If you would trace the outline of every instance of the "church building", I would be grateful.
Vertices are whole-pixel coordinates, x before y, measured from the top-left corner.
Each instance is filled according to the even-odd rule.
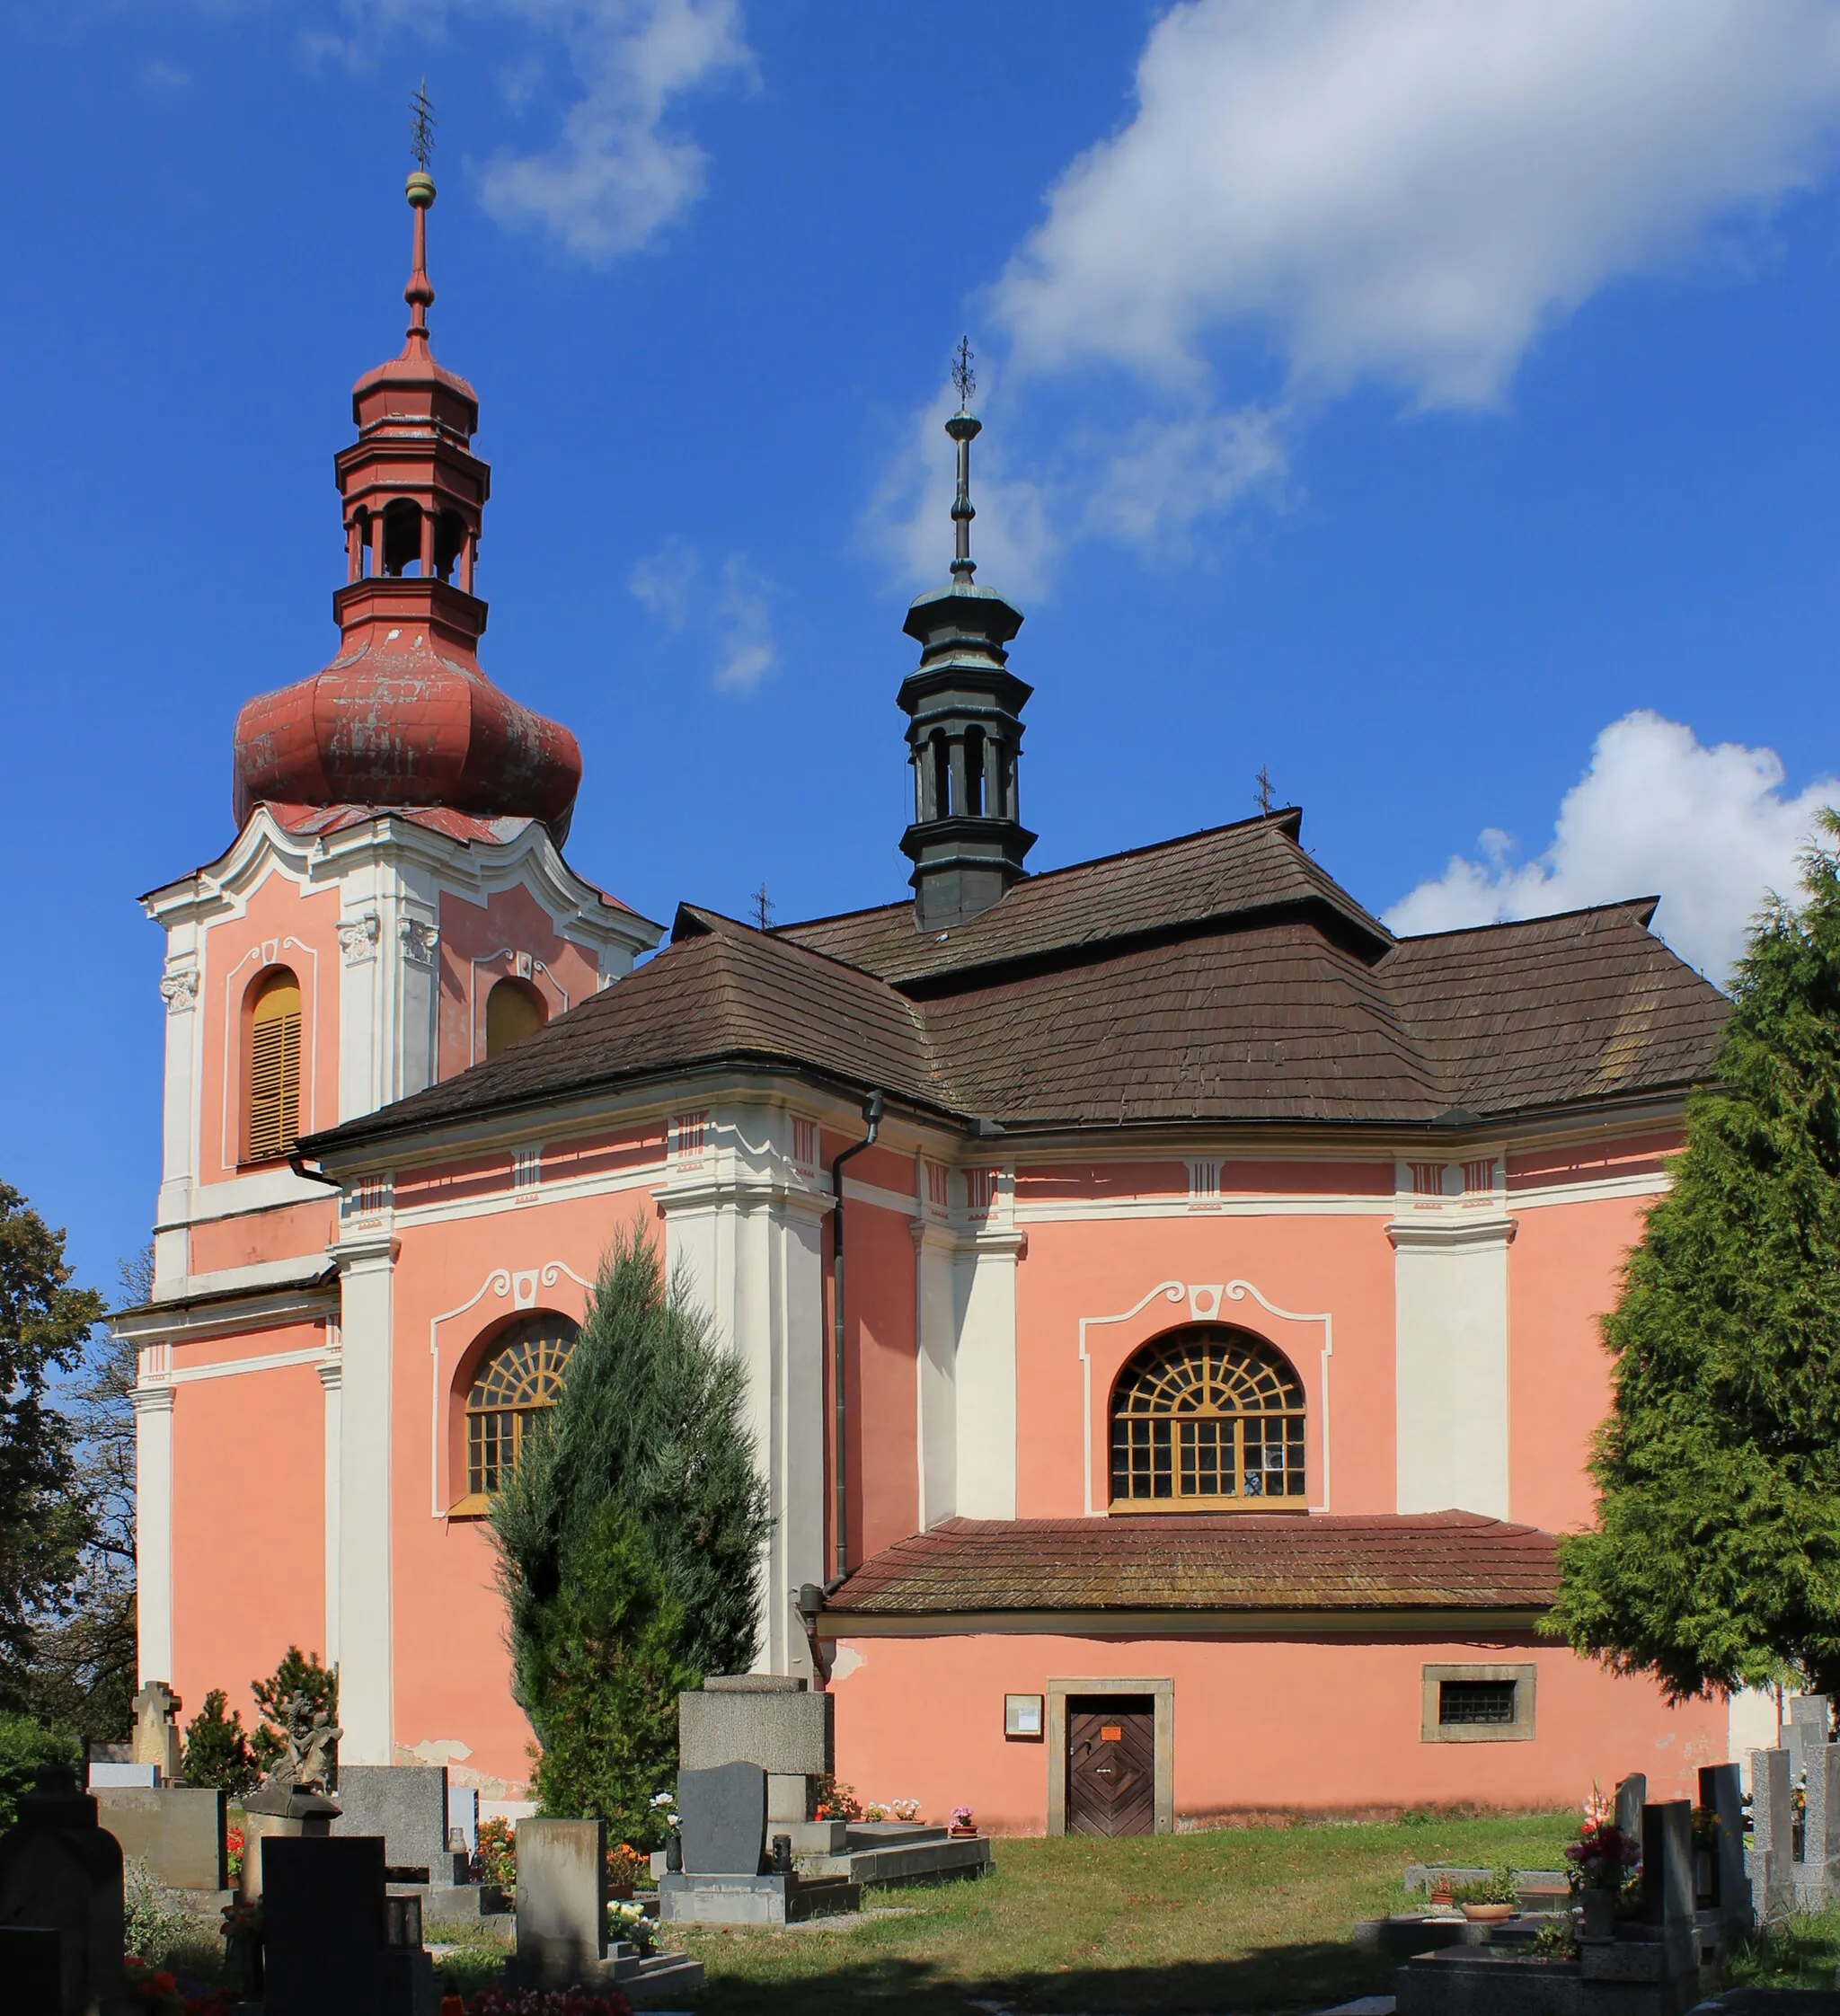
[[[636,1224],[681,1267],[740,1360],[774,1524],[760,1561],[761,1667],[833,1692],[839,1773],[865,1798],[970,1808],[993,1831],[1144,1832],[1251,1808],[1565,1803],[1634,1769],[1674,1798],[1731,1742],[1723,1703],[1678,1705],[1543,1638],[1558,1534],[1589,1522],[1588,1445],[1611,1391],[1597,1327],[1714,1053],[1728,1004],[1650,932],[1653,898],[1415,939],[1395,937],[1306,853],[1294,809],[1033,875],[1021,798],[1027,685],[1011,661],[1023,615],[974,574],[969,409],[956,413],[955,553],[903,623],[918,658],[896,694],[913,788],[907,895],[881,907],[763,930],[685,901],[666,932],[589,880],[563,853],[582,766],[574,737],[502,694],[481,668],[477,553],[489,485],[473,388],[432,358],[424,242],[434,183],[416,173],[407,343],[353,389],[356,438],[335,459],[346,544],[338,653],[321,673],[248,702],[234,731],[234,835],[224,853],[143,899],[164,935],[164,1119],[152,1299],[121,1321],[138,1344],[140,1671],[187,1702],[269,1671],[291,1642],[336,1662],[348,1762],[439,1762],[491,1801],[524,1796],[531,1732],[513,1700],[486,1513],[533,1414],[553,1402],[609,1239]]]

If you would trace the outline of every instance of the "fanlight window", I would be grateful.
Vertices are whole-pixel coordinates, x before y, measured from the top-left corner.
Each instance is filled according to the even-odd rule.
[[[301,993],[296,975],[285,968],[277,968],[259,985],[250,1019],[246,1101],[246,1159],[256,1163],[291,1154],[297,1144],[301,1045]]]
[[[473,1496],[491,1495],[516,1466],[527,1425],[537,1413],[554,1403],[577,1335],[577,1325],[566,1317],[548,1312],[521,1322],[504,1332],[479,1369],[467,1401],[468,1490]]]
[[[1111,1497],[1115,1508],[1234,1505],[1272,1499],[1300,1499],[1305,1495],[1305,1395],[1297,1376],[1281,1355],[1251,1332],[1223,1326],[1195,1326],[1157,1340],[1128,1363],[1114,1390],[1111,1430]]]

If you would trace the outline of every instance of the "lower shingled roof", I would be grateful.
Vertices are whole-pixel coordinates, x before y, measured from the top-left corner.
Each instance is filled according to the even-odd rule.
[[[1556,1540],[1542,1530],[1458,1510],[1433,1514],[1362,1516],[1225,1514],[990,1521],[956,1518],[891,1546],[862,1563],[827,1600],[827,1611],[862,1616],[923,1616],[1038,1611],[1544,1611],[1556,1595]]]

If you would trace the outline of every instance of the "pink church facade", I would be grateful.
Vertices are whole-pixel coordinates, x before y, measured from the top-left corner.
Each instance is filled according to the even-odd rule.
[[[561,852],[580,768],[571,736],[509,702],[480,670],[473,563],[489,476],[470,448],[477,402],[429,353],[421,228],[434,190],[411,183],[418,231],[409,343],[353,395],[359,439],[339,458],[348,553],[340,656],[316,678],[252,703],[238,729],[238,835],[221,858],[145,898],[165,936],[165,1116],[153,1299],[122,1320],[139,1342],[141,1668],[188,1703],[268,1671],[290,1642],[337,1662],[348,1760],[439,1762],[492,1799],[522,1795],[531,1732],[511,1697],[484,1507],[623,1224],[657,1238],[743,1361],[774,1526],[760,1563],[761,1666],[835,1693],[839,1773],[867,1797],[967,1806],[998,1831],[1164,1827],[1245,1808],[1565,1802],[1634,1768],[1673,1797],[1731,1743],[1724,1704],[1675,1707],[1541,1638],[1556,1535],[1589,1520],[1588,1443],[1610,1392],[1597,1327],[1716,1042],[1723,1003],[1650,934],[1646,903],[1422,940],[1395,940],[1305,854],[1290,812],[1032,877],[1016,794],[1025,687],[1006,667],[1021,615],[972,578],[965,413],[955,420],[964,508],[951,585],[908,614],[922,665],[900,690],[915,788],[913,903],[763,933],[686,905],[665,933],[578,874]]]

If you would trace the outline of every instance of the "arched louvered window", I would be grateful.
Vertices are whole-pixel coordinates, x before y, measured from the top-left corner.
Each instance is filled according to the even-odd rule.
[[[245,1107],[245,1155],[250,1163],[291,1154],[298,1139],[301,1052],[301,992],[296,975],[287,968],[274,968],[258,983],[249,1017]]]
[[[490,1058],[544,1026],[547,1018],[547,1008],[535,986],[518,978],[508,977],[496,981],[488,995],[486,1008],[486,1056]]]
[[[1306,1495],[1305,1396],[1300,1380],[1282,1354],[1249,1331],[1225,1326],[1198,1324],[1154,1340],[1127,1363],[1114,1388],[1111,1415],[1111,1498],[1115,1509],[1182,1508],[1302,1499]]]
[[[515,1467],[527,1425],[535,1414],[554,1403],[579,1329],[569,1318],[553,1313],[542,1313],[519,1322],[501,1333],[478,1370],[466,1403],[468,1492],[476,1497],[491,1495]]]

